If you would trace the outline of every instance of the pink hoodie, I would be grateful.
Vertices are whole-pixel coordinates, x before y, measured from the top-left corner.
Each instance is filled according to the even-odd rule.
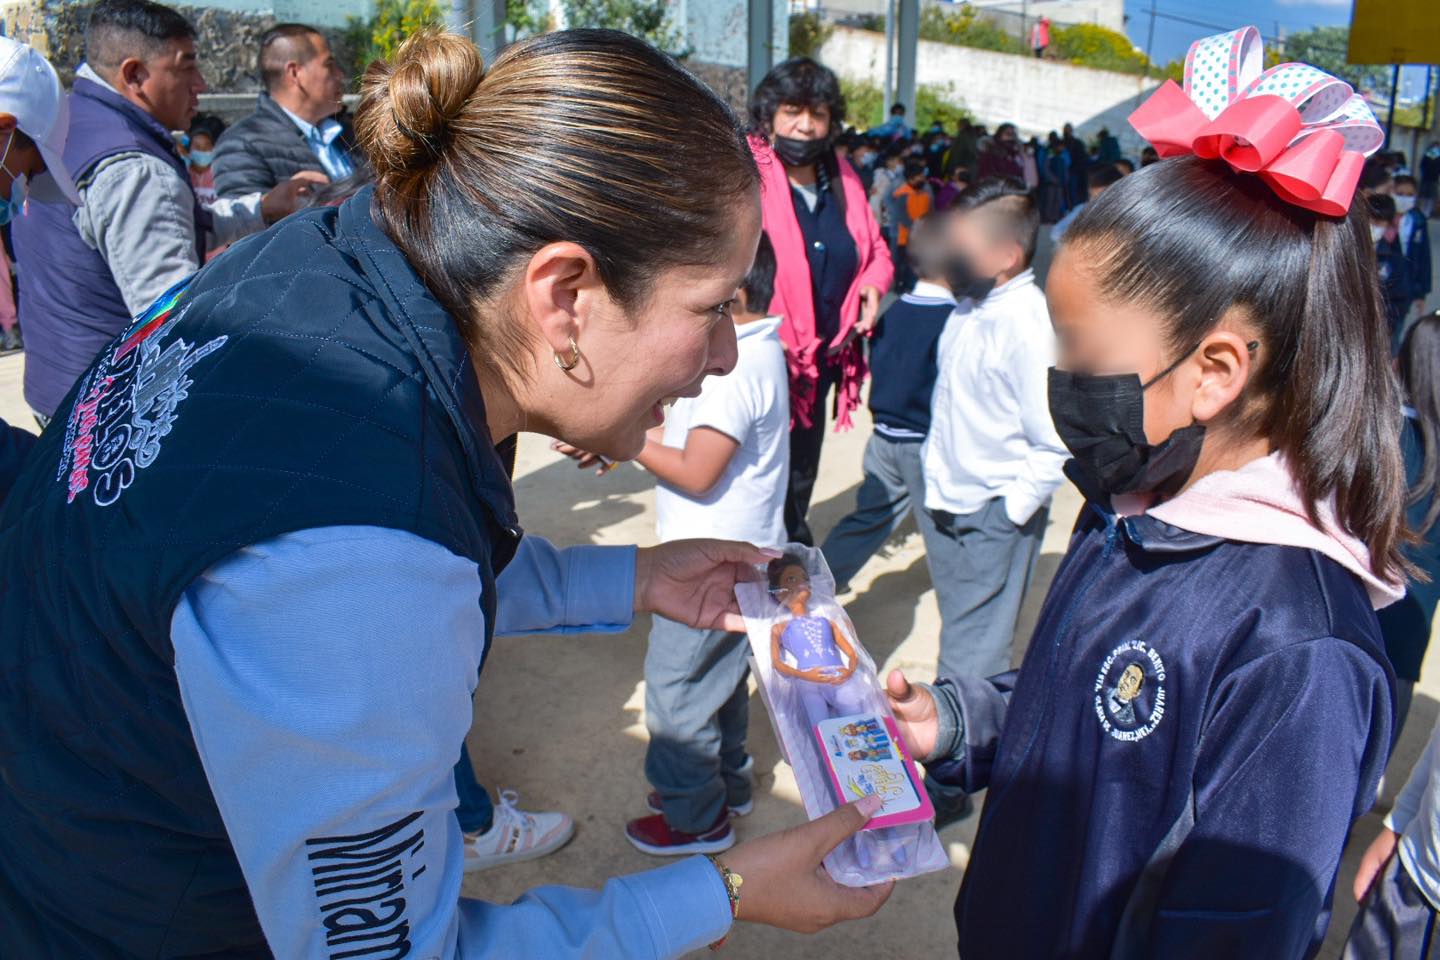
[[[874,218],[861,181],[848,162],[839,158],[840,181],[844,192],[846,225],[856,245],[859,267],[842,305],[839,331],[833,341],[824,344],[816,332],[812,280],[803,237],[794,209],[791,188],[783,165],[765,140],[751,135],[749,142],[760,171],[763,225],[773,245],[778,264],[774,295],[769,312],[784,317],[780,334],[785,345],[790,377],[792,422],[808,427],[813,422],[820,353],[831,345],[843,343],[859,319],[861,289],[869,285],[885,293],[894,275],[888,247]],[[851,428],[851,412],[859,406],[861,386],[867,371],[859,342],[853,343],[838,357],[841,373],[838,395],[837,431]]]
[[[1147,510],[1147,497],[1136,495],[1117,495],[1112,502],[1117,513],[1131,515],[1143,512],[1167,524],[1191,532],[1240,542],[1293,546],[1313,550],[1337,562],[1362,581],[1376,610],[1403,598],[1405,585],[1382,580],[1372,572],[1368,546],[1338,527],[1332,502],[1320,505],[1320,528],[1312,523],[1285,458],[1277,452],[1232,471],[1222,471],[1205,476],[1177,496]]]

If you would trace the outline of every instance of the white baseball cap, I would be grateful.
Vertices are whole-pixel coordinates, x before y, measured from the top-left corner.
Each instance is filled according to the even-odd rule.
[[[0,113],[14,116],[18,128],[36,143],[48,171],[67,199],[77,206],[80,202],[79,194],[63,161],[63,151],[68,131],[68,109],[66,97],[55,69],[38,51],[26,44],[7,37],[0,37]]]

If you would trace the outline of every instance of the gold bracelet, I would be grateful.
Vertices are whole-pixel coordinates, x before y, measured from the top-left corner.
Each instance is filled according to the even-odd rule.
[[[720,874],[729,900],[732,916],[732,921],[738,920],[741,887],[743,883],[742,876],[734,872],[712,855],[707,855],[706,859],[715,867]],[[728,934],[708,946],[711,951],[719,950],[723,946],[728,938]]]

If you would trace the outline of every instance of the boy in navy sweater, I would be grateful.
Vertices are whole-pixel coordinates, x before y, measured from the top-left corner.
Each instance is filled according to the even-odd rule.
[[[863,458],[864,477],[854,510],[838,523],[821,547],[833,573],[837,589],[842,590],[899,525],[908,509],[913,510],[917,525],[928,544],[934,526],[923,506],[925,489],[920,451],[931,421],[931,397],[936,379],[938,340],[956,304],[945,277],[944,214],[932,214],[914,224],[907,251],[908,261],[918,280],[914,287],[886,310],[872,335],[870,358],[872,377],[869,402],[875,425]]]

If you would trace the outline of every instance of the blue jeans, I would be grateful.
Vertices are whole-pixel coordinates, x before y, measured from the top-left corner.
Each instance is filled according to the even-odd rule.
[[[907,511],[912,512],[929,551],[935,528],[932,518],[924,508],[925,493],[921,442],[902,442],[891,440],[876,432],[867,442],[862,465],[864,477],[856,498],[856,508],[843,518],[826,537],[821,549],[834,577],[837,591],[842,591],[900,525]]]
[[[726,806],[738,806],[751,800],[751,781],[740,773],[747,760],[745,747],[748,722],[748,643],[744,634],[696,629],[655,615],[645,662],[646,722],[650,735],[645,764],[646,777],[659,793],[666,821],[675,830],[692,834],[704,833],[717,824]]]
[[[460,827],[465,833],[481,833],[489,830],[493,823],[493,803],[486,789],[476,777],[467,748],[463,744],[460,758],[454,770],[454,775],[459,803],[456,812]]]

